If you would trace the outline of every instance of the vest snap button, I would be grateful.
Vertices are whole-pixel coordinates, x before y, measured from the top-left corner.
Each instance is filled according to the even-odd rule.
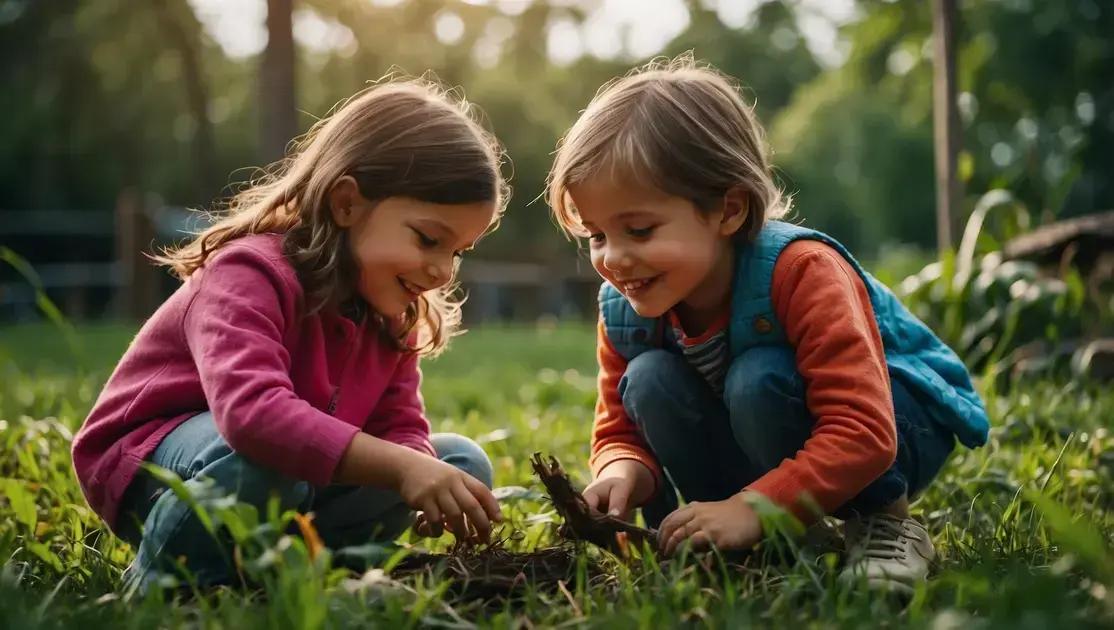
[[[767,334],[772,331],[773,327],[770,321],[764,317],[760,316],[755,318],[753,325],[756,332],[760,334]]]
[[[641,328],[637,328],[632,333],[632,337],[634,341],[638,343],[642,343],[646,341],[648,335],[646,330]]]

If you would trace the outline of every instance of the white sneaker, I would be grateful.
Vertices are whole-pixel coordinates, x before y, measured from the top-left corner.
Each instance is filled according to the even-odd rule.
[[[912,596],[915,584],[926,580],[930,564],[936,555],[932,541],[924,527],[913,519],[897,517],[885,514],[875,514],[859,519],[847,520],[846,527],[848,551],[846,567],[838,578],[845,586],[864,583],[871,589],[892,591],[905,596]]]

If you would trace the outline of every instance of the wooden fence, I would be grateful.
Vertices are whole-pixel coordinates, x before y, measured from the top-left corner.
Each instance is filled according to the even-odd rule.
[[[177,282],[145,256],[156,246],[180,241],[204,226],[204,216],[179,207],[171,207],[131,191],[122,192],[113,211],[0,211],[0,241],[30,261],[47,293],[67,315],[75,318],[108,317],[143,320],[177,287]],[[463,313],[467,324],[489,321],[532,321],[545,317],[584,319],[595,317],[595,297],[600,281],[585,261],[576,266],[558,262],[550,265],[469,258],[461,269],[461,284],[469,299]],[[0,322],[36,318],[35,293],[29,283],[9,269],[0,278]]]

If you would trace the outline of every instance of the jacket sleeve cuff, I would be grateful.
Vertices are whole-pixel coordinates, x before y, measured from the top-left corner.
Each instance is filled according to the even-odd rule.
[[[598,477],[604,468],[614,462],[627,459],[636,461],[644,465],[651,471],[655,483],[653,494],[657,493],[662,485],[663,471],[654,457],[643,450],[627,446],[609,448],[593,455],[589,463],[593,478]]]
[[[310,456],[306,460],[303,471],[299,476],[317,486],[326,486],[332,483],[333,477],[341,459],[360,428],[338,421],[325,423],[321,423],[322,427],[316,428],[313,436]]]

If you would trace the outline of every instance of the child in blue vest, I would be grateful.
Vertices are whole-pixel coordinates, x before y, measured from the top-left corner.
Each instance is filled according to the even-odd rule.
[[[599,390],[590,464],[595,478],[583,494],[593,508],[623,517],[639,506],[667,554],[686,541],[698,548],[747,549],[764,536],[752,500],[763,496],[808,522],[829,513],[845,520],[849,551],[842,579],[907,593],[926,576],[935,552],[929,534],[909,514],[909,502],[934,479],[958,440],[969,448],[986,442],[987,415],[962,361],[837,242],[823,233],[778,220],[790,207],[773,180],[762,129],[730,80],[685,58],[652,64],[604,86],[560,143],[549,179],[548,201],[565,232],[589,240],[591,262],[602,278],[598,342]],[[687,503],[678,509],[675,488]]]

